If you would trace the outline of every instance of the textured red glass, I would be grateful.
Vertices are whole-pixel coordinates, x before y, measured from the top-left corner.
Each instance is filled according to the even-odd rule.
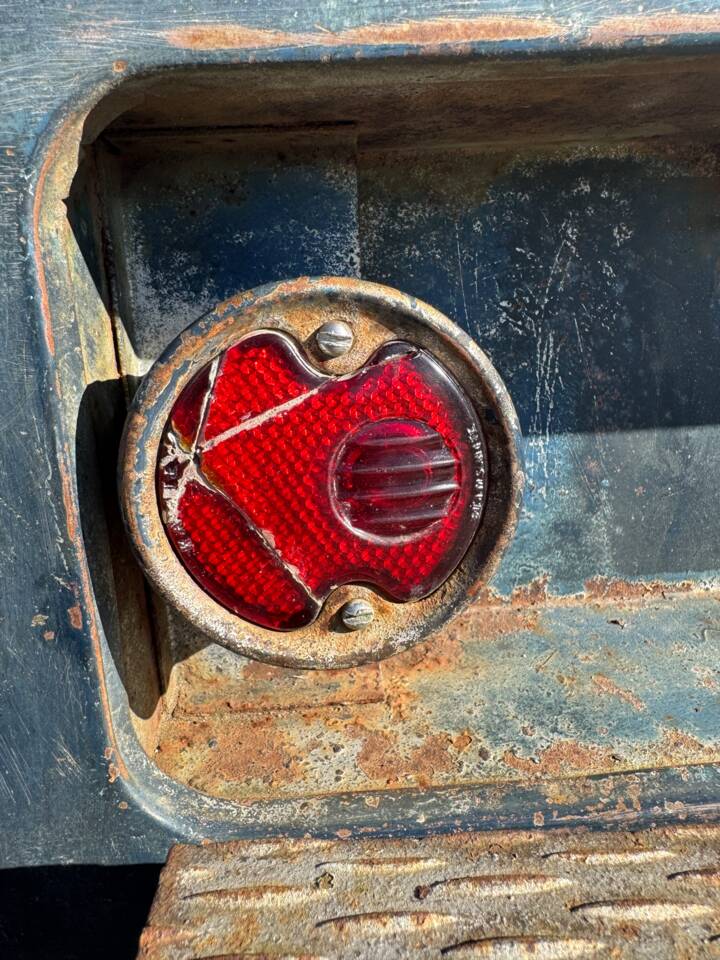
[[[158,491],[168,535],[190,573],[216,600],[250,621],[284,630],[311,621],[328,592],[344,582],[370,583],[400,602],[420,598],[435,590],[458,565],[478,526],[484,500],[485,453],[481,430],[473,406],[446,370],[429,353],[405,343],[386,343],[363,369],[347,377],[326,377],[308,364],[296,344],[281,333],[263,332],[247,336],[196,377],[177,400],[165,433],[158,474]]]

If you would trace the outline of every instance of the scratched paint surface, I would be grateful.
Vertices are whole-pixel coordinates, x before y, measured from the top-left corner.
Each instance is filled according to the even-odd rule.
[[[521,419],[528,480],[522,524],[497,581],[502,590],[547,573],[553,592],[576,592],[591,575],[709,579],[717,569],[720,534],[714,450],[717,446],[720,397],[713,381],[720,358],[720,307],[715,250],[720,236],[720,199],[717,163],[712,153],[675,159],[618,148],[527,160],[521,157],[447,159],[400,158],[369,168],[361,180],[362,264],[367,276],[407,290],[443,309],[477,338],[504,377]]]
[[[113,190],[118,189],[117,201],[109,206],[114,235],[128,260],[121,300],[126,335],[125,364],[143,374],[171,339],[216,304],[236,293],[272,279],[291,277],[299,273],[352,275],[357,271],[356,168],[346,145],[340,144],[321,155],[304,145],[278,143],[272,151],[250,150],[241,141],[214,143],[211,152],[197,140],[180,138],[168,144],[136,142],[133,146],[131,168],[118,172],[107,152],[103,158]],[[125,146],[121,138],[110,137],[115,152]]]
[[[151,163],[142,144],[130,148],[131,163],[141,165],[114,207],[120,233],[127,231],[128,280],[127,327],[141,368],[184,326],[231,292],[290,275],[355,272],[418,296],[439,308],[470,332],[488,353],[508,385],[522,423],[528,484],[521,526],[495,584],[502,592],[547,575],[552,593],[578,592],[592,575],[709,581],[715,576],[720,528],[714,463],[720,407],[714,374],[720,364],[720,315],[714,251],[720,238],[720,195],[717,163],[711,152],[675,157],[616,148],[542,157],[414,154],[352,161],[345,150],[333,151],[320,162],[271,155],[238,165],[235,151],[224,146],[218,153],[153,144]],[[199,180],[199,163],[212,172]]]

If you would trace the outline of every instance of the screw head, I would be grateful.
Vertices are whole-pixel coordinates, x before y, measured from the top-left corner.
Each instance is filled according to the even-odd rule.
[[[315,335],[317,349],[324,357],[333,358],[346,354],[352,346],[354,338],[352,328],[345,321],[328,321],[320,326]]]
[[[355,631],[369,625],[374,620],[374,612],[373,608],[369,602],[363,599],[356,599],[348,602],[343,605],[340,611],[340,618],[342,623],[348,630]]]

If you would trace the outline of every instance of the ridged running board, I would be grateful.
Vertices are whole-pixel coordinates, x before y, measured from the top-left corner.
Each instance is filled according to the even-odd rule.
[[[195,960],[199,958],[301,958],[477,957],[546,960],[589,957],[654,959],[720,957],[720,826],[678,826],[632,833],[593,833],[577,831],[493,832],[398,840],[277,840],[174,847],[168,859],[140,946],[140,960]]]

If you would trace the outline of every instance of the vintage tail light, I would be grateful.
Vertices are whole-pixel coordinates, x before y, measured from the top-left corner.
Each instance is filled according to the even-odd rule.
[[[279,630],[310,624],[330,592],[345,583],[367,583],[398,601],[416,600],[433,592],[456,567],[478,528],[485,497],[486,459],[479,420],[467,396],[440,363],[423,350],[398,340],[384,345],[354,374],[332,377],[310,367],[299,346],[284,333],[264,331],[248,335],[203,369],[178,397],[165,429],[158,466],[158,494],[166,530],[182,562],[201,586],[228,609],[254,623]]]
[[[466,358],[441,335],[450,324],[443,317],[440,331],[427,322],[441,316],[394,292],[356,281],[303,281],[224,306],[189,329],[149,373],[128,420],[122,489],[126,519],[140,557],[152,579],[190,618],[227,645],[270,660],[322,667],[382,655],[416,640],[451,614],[492,559],[515,518],[520,474],[515,458],[513,409],[486,357],[480,367],[468,360],[480,352],[472,344]],[[319,358],[311,348],[314,327],[351,312],[353,332],[342,355]],[[379,612],[352,641],[337,612],[358,595]],[[459,331],[453,333],[465,349],[470,343]],[[424,322],[408,325],[408,313]],[[486,508],[491,515],[484,538]]]

